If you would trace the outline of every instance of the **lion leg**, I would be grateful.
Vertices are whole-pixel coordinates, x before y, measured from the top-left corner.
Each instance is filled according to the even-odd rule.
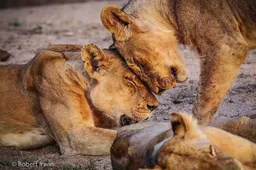
[[[11,132],[3,134],[0,135],[0,146],[7,146],[14,147],[20,149],[25,149],[23,150],[30,149],[39,148],[47,145],[53,143],[53,138],[49,135],[42,129],[38,128],[34,128],[32,127],[28,129],[23,129],[23,127],[16,127],[20,129],[19,130],[18,132]]]
[[[255,143],[256,143],[256,119],[252,119],[248,117],[243,116],[241,117],[228,118],[226,117],[219,117],[214,120],[210,125],[224,130],[231,133],[245,138]]]
[[[103,129],[94,127],[93,117],[91,112],[86,103],[86,98],[81,99],[77,99],[70,94],[68,97],[64,97],[63,101],[51,101],[51,98],[40,98],[40,103],[44,114],[49,124],[56,142],[60,148],[61,154],[70,155],[82,154],[83,155],[104,155],[110,153],[110,148],[113,142],[116,135],[116,130],[111,130]],[[81,105],[75,101],[84,101],[85,103]],[[66,103],[62,104],[64,100]],[[72,104],[71,101],[74,101]]]
[[[249,49],[245,46],[240,44],[238,46],[234,46],[234,49],[228,46],[223,49],[219,49],[220,53],[216,55],[208,56],[201,57],[201,70],[199,87],[195,104],[194,103],[193,113],[198,120],[199,124],[207,124],[213,120],[215,114],[223,100],[228,91],[231,87],[233,82],[237,75],[241,65],[246,57]]]
[[[89,127],[81,126],[83,127],[79,127],[72,129],[71,140],[71,141],[74,145],[78,154],[85,155],[109,155],[110,153],[110,149],[113,143],[116,136],[117,132],[116,130],[112,130],[94,127]]]
[[[48,123],[50,130],[55,141],[58,145],[62,154],[70,155],[79,154],[86,154],[91,155],[95,154],[100,155],[106,154],[110,152],[110,148],[115,137],[116,131],[95,128],[93,112],[84,93],[85,93],[85,88],[83,82],[80,82],[80,79],[73,79],[71,74],[73,69],[66,66],[66,59],[62,53],[45,50],[39,54],[33,64],[32,70],[30,74],[33,78],[33,90],[37,91],[39,103],[43,114]]]

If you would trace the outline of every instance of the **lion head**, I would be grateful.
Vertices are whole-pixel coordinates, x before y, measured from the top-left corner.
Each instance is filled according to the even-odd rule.
[[[207,138],[198,126],[196,121],[191,118],[193,117],[187,114],[177,113],[171,113],[171,123],[174,134],[173,138],[169,139],[160,148],[158,152],[157,165],[163,169],[167,169],[169,170],[174,169],[178,170],[189,169],[195,169],[220,170],[238,170],[243,169],[241,164],[236,160],[223,153],[223,152],[210,141]]]
[[[94,106],[99,110],[107,114],[107,116],[115,119],[120,117],[123,114],[135,120],[143,120],[151,116],[151,112],[159,105],[155,97],[140,80],[125,64],[119,57],[117,51],[113,50],[103,50],[99,49],[96,45],[90,44],[82,48],[82,58],[84,62],[84,68],[91,79],[90,98]]]
[[[153,92],[157,94],[161,94],[165,90],[175,87],[176,82],[184,82],[187,78],[187,71],[185,68],[184,62],[178,50],[178,44],[174,28],[168,29],[160,28],[153,23],[140,20],[135,16],[129,15],[124,12],[119,8],[115,6],[107,6],[102,10],[101,17],[103,23],[108,30],[113,33],[114,44],[128,65],[133,71],[133,72],[139,76],[142,81],[146,82]]]

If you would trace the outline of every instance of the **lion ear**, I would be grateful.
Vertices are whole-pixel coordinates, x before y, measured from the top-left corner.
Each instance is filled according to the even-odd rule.
[[[192,117],[192,116],[186,113],[170,113],[171,122],[172,130],[173,130],[174,136],[181,137],[190,136],[196,133],[197,122]]]
[[[130,31],[132,22],[128,15],[119,8],[120,7],[114,6],[108,6],[104,8],[101,13],[101,19],[103,24],[110,32],[114,34],[115,39],[121,41],[127,40],[130,36],[131,30]]]
[[[99,76],[104,74],[106,72],[106,68],[104,64],[106,57],[103,51],[94,44],[84,45],[81,51],[82,60],[84,61],[84,67],[86,71],[89,75],[91,78],[95,78],[95,79],[99,78]]]

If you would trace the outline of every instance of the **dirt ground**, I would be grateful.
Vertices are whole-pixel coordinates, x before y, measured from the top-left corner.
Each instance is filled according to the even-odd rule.
[[[111,35],[102,25],[100,21],[100,12],[103,7],[109,4],[115,4],[122,7],[125,3],[125,0],[117,1],[102,1],[82,3],[43,6],[39,7],[30,7],[18,9],[12,9],[0,10],[0,49],[6,50],[11,54],[11,58],[5,62],[0,62],[0,65],[9,64],[20,64],[25,63],[35,56],[36,53],[45,48],[51,44],[67,43],[72,44],[80,44],[95,43],[103,48],[109,46],[112,42]],[[34,169],[82,169],[111,170],[110,160],[108,156],[100,157],[76,156],[60,156],[57,146],[53,145],[42,149],[31,151],[18,151],[11,148],[0,148],[0,169],[27,169],[25,163],[34,163]],[[218,114],[229,117],[234,116],[247,115],[256,119],[256,51],[252,51],[242,66],[240,73],[234,85],[219,110]],[[191,112],[193,103],[195,98],[199,75],[199,59],[196,53],[185,47],[181,47],[181,52],[185,59],[187,67],[190,72],[190,77],[188,81],[182,84],[179,84],[177,88],[168,91],[158,97],[161,105],[158,107],[151,119],[155,121],[168,121],[168,111],[184,111]]]

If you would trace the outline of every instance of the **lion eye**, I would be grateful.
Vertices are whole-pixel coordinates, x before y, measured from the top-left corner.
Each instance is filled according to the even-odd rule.
[[[210,152],[211,156],[216,157],[216,153],[214,148],[211,144],[210,147]]]
[[[124,79],[128,81],[132,81],[132,78],[126,75],[125,77],[124,75]]]
[[[124,76],[124,80],[127,82],[125,83],[131,87],[133,87],[133,89],[134,89],[138,88],[136,86],[136,84],[133,77],[129,76]]]

